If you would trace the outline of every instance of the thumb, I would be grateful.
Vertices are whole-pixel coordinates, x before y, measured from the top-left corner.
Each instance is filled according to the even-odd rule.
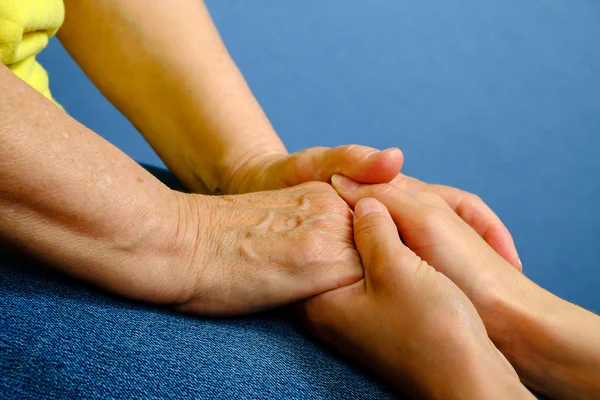
[[[282,171],[282,179],[288,186],[292,186],[311,181],[318,181],[329,182],[333,174],[341,174],[357,181],[368,183],[386,183],[392,180],[399,172],[403,164],[403,154],[399,149],[393,148],[382,151],[370,147],[358,145],[346,145],[333,148],[315,147],[292,154],[284,165]]]
[[[389,280],[400,271],[398,266],[416,266],[420,260],[412,251],[401,242],[397,228],[391,216],[384,205],[374,198],[365,198],[358,201],[355,207],[354,232],[355,243],[363,264],[368,291],[370,287],[389,284]]]

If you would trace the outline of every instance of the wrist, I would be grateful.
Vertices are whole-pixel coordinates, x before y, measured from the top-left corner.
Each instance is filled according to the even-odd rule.
[[[487,345],[472,352],[471,351],[464,368],[467,369],[466,378],[462,386],[462,396],[456,398],[489,399],[505,398],[508,399],[535,399],[531,393],[523,384],[512,366],[490,340]]]
[[[517,283],[498,292],[496,299],[481,315],[490,336],[508,360],[512,363],[526,385],[541,394],[561,398],[596,398],[600,387],[598,378],[600,374],[600,350],[597,345],[596,333],[599,326],[596,317],[591,313],[559,298],[524,277]]]
[[[254,153],[239,158],[234,162],[230,162],[224,167],[220,176],[222,180],[221,186],[224,188],[224,193],[231,194],[240,194],[270,189],[279,188],[279,186],[273,188],[269,187],[269,183],[273,178],[272,174],[278,169],[276,163],[287,156],[287,151],[274,149],[270,150],[264,149],[259,153]]]
[[[101,240],[108,243],[106,251],[93,262],[97,264],[97,270],[109,272],[103,273],[106,277],[92,280],[109,290],[136,300],[169,306],[174,306],[187,302],[197,288],[199,273],[198,255],[203,253],[199,242],[201,231],[199,203],[207,196],[185,194],[165,188],[155,194],[151,201],[149,196],[142,210],[137,208],[116,224],[127,228]]]
[[[227,252],[227,248],[234,247],[237,239],[228,232],[223,235],[218,228],[222,224],[237,223],[226,210],[228,201],[223,197],[173,192],[173,199],[177,215],[168,236],[168,250],[165,254],[168,261],[171,280],[177,282],[176,289],[168,304],[180,312],[207,315],[215,315],[227,312],[229,297],[233,294],[231,276],[227,275],[227,266],[217,262]]]
[[[116,245],[110,246],[112,254],[107,261],[115,263],[106,267],[106,269],[118,268],[107,283],[107,288],[127,297],[152,303],[168,305],[176,304],[184,299],[189,291],[191,268],[191,255],[193,250],[192,227],[197,226],[197,216],[190,207],[186,208],[182,199],[184,194],[165,188],[156,193],[150,202],[148,197],[143,209],[134,209],[128,218],[123,218],[119,225],[129,227],[117,233],[115,237],[107,239]],[[125,248],[120,244],[127,241],[131,242]]]
[[[424,398],[433,399],[468,399],[479,400],[503,398],[518,399],[533,399],[532,395],[523,385],[512,367],[490,341],[483,343],[467,342],[456,342],[452,349],[453,355],[453,361],[456,366],[445,376],[432,379],[433,371],[428,371],[427,380],[420,386],[424,388],[422,392]]]
[[[503,282],[492,290],[487,302],[479,304],[478,309],[490,337],[497,347],[513,365],[525,383],[536,390],[542,390],[536,377],[539,373],[544,374],[543,370],[548,363],[548,357],[552,358],[553,349],[560,341],[556,335],[566,332],[560,323],[555,323],[560,319],[561,307],[560,300],[531,281],[521,274],[518,278],[508,282]]]
[[[497,279],[487,287],[487,292],[485,296],[480,296],[474,303],[478,312],[483,320],[490,339],[494,342],[503,353],[516,354],[520,352],[524,346],[523,339],[523,331],[529,329],[539,315],[539,304],[533,300],[537,294],[536,286],[523,275],[518,279]]]
[[[172,191],[168,207],[170,211],[169,220],[165,222],[163,231],[159,239],[161,243],[154,244],[159,266],[163,265],[166,272],[165,280],[173,283],[173,289],[164,303],[174,306],[178,306],[186,303],[193,299],[198,293],[204,293],[202,285],[209,287],[209,270],[206,259],[208,235],[206,227],[210,224],[213,204],[211,196]]]
[[[164,162],[169,168],[192,192],[215,195],[226,194],[237,194],[255,191],[255,182],[259,181],[261,176],[266,173],[271,161],[289,154],[279,140],[278,143],[268,143],[250,146],[231,145],[221,146],[217,149],[207,150],[206,146],[187,146],[179,152],[177,157],[163,157]]]

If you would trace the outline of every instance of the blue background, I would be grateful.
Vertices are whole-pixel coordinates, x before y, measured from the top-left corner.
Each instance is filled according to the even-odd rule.
[[[359,143],[384,148],[398,145],[406,155],[405,172],[427,181],[453,185],[478,194],[501,216],[513,234],[524,264],[524,271],[535,281],[559,295],[600,312],[599,212],[597,206],[600,193],[600,3],[593,1],[530,0],[480,1],[454,0],[420,1],[364,0],[252,1],[214,0],[207,3],[228,48],[281,137],[291,151],[317,145],[333,146],[348,143]],[[39,58],[50,72],[53,94],[72,115],[140,161],[162,166],[158,158],[129,123],[96,90],[66,54],[56,39]]]

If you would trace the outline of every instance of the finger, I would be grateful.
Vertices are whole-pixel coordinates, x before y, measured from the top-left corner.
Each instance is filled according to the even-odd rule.
[[[419,199],[436,206],[450,208],[446,201],[438,194],[432,191],[427,191],[428,187],[434,186],[421,181],[415,178],[400,173],[389,183],[403,190],[412,194],[419,194]]]
[[[397,228],[390,214],[382,203],[373,198],[365,198],[358,201],[355,208],[354,231],[355,243],[363,264],[367,288],[376,286],[385,283],[398,273],[396,266],[411,267],[418,265],[419,258],[407,247],[400,240]]]
[[[391,182],[404,190],[404,188],[417,190],[423,193],[430,192],[441,196],[446,203],[451,208],[468,224],[502,257],[520,271],[522,270],[522,265],[511,234],[496,214],[478,197],[470,193],[448,186],[427,184],[417,179],[400,174]]]
[[[329,182],[333,174],[342,174],[358,181],[369,183],[378,183],[389,182],[399,173],[403,163],[403,153],[397,148],[380,151],[371,147],[356,145],[346,145],[334,148],[317,147],[305,150],[291,155],[289,160],[284,167],[283,175],[287,185],[291,186],[311,181],[318,181]]]
[[[439,185],[428,185],[425,190],[431,191],[443,197],[450,207],[486,241],[498,254],[518,269],[522,269],[514,242],[510,233],[499,218],[479,197],[457,189]],[[405,226],[424,210],[424,204],[407,192],[393,185],[362,185],[345,177],[336,175],[332,179],[332,185],[344,199],[352,206],[363,197],[375,197],[386,206],[394,219],[400,230]]]
[[[468,224],[503,258],[520,271],[522,270],[522,265],[512,236],[509,231],[501,220],[494,212],[482,199],[477,196],[459,189],[441,185],[428,185],[427,190],[435,193],[441,196],[456,213]]]
[[[419,216],[426,211],[427,204],[420,201],[406,191],[389,184],[360,184],[339,174],[332,177],[332,185],[344,200],[351,206],[355,207],[359,200],[369,197],[375,198],[384,204],[401,232],[403,226],[407,226],[415,217]]]

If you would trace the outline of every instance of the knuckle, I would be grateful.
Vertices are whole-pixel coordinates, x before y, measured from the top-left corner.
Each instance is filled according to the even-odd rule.
[[[367,230],[373,228],[378,227],[387,222],[381,212],[377,212],[379,213],[374,213],[366,215],[361,218],[356,222],[354,227],[355,231],[361,231],[367,229]]]
[[[349,207],[345,201],[329,186],[326,190],[321,190],[313,192],[311,196],[315,206],[317,209],[330,212],[342,212],[349,209]]]
[[[448,212],[444,210],[439,208],[431,207],[424,213],[423,218],[424,225],[429,229],[436,229],[447,225],[450,219],[450,216]]]
[[[377,151],[377,150],[371,147],[364,146],[355,144],[349,144],[351,145],[346,145],[335,148],[339,152],[340,156],[344,158],[349,160],[353,160],[356,158],[361,159]]]
[[[317,181],[313,181],[311,182],[307,182],[299,185],[295,187],[297,190],[308,193],[313,194],[321,192],[329,192],[336,193],[334,189],[328,183]]]
[[[322,152],[330,149],[329,147],[321,146],[316,146],[314,147],[302,150],[297,153],[298,154],[304,155],[309,154]]]
[[[423,202],[435,205],[446,205],[446,202],[442,196],[436,193],[429,191],[421,191],[417,193],[416,197]]]
[[[312,229],[312,226],[302,232],[296,237],[295,246],[299,262],[306,267],[311,267],[320,269],[324,267],[330,268],[340,262],[342,258],[347,258],[344,252],[349,249],[354,249],[351,226],[333,226],[330,222],[320,222],[329,228],[326,230]]]
[[[416,256],[407,265],[407,269],[409,272],[411,279],[411,284],[415,287],[430,286],[426,283],[431,280],[432,275],[437,273],[433,267],[429,265],[426,261]]]
[[[388,184],[377,184],[379,185],[375,185],[373,192],[374,197],[383,199],[388,197],[388,196],[392,195],[398,190],[394,185]]]
[[[456,208],[456,212],[464,219],[469,220],[473,218],[480,218],[485,216],[485,218],[495,219],[496,217],[495,213],[490,209],[480,196],[471,193],[467,193],[461,202],[460,201]]]
[[[297,240],[297,247],[302,254],[316,254],[325,244],[321,234],[317,231],[306,231],[301,234]]]
[[[376,235],[381,228],[383,224],[388,223],[383,215],[377,215],[371,214],[362,218],[355,224],[354,229],[354,234],[357,240],[365,239]]]
[[[348,218],[344,219],[338,218],[332,218],[332,214],[324,214],[312,219],[309,225],[309,229],[314,233],[321,233],[328,236],[330,238],[334,238],[340,241],[348,242],[352,242],[352,224],[350,216],[348,211]]]
[[[478,195],[471,193],[469,193],[467,197],[469,202],[470,202],[473,204],[480,204],[484,203],[483,199]]]
[[[297,251],[295,252],[297,259],[296,261],[301,265],[309,269],[316,268],[320,268],[327,264],[326,256],[327,250],[330,247],[322,234],[317,231],[306,231],[297,238],[296,247]]]
[[[357,225],[354,230],[354,234],[356,242],[366,241],[375,235],[377,231],[377,226],[373,223],[362,223],[364,224]]]
[[[310,163],[310,159],[312,154],[320,152],[326,149],[326,147],[319,146],[311,148],[307,149],[304,149],[300,151],[293,153],[289,156],[293,161],[292,165],[295,165],[299,167],[304,167]]]
[[[359,145],[351,144],[349,145],[344,145],[334,148],[333,150],[339,153],[339,155],[343,157],[347,157],[355,148]]]

